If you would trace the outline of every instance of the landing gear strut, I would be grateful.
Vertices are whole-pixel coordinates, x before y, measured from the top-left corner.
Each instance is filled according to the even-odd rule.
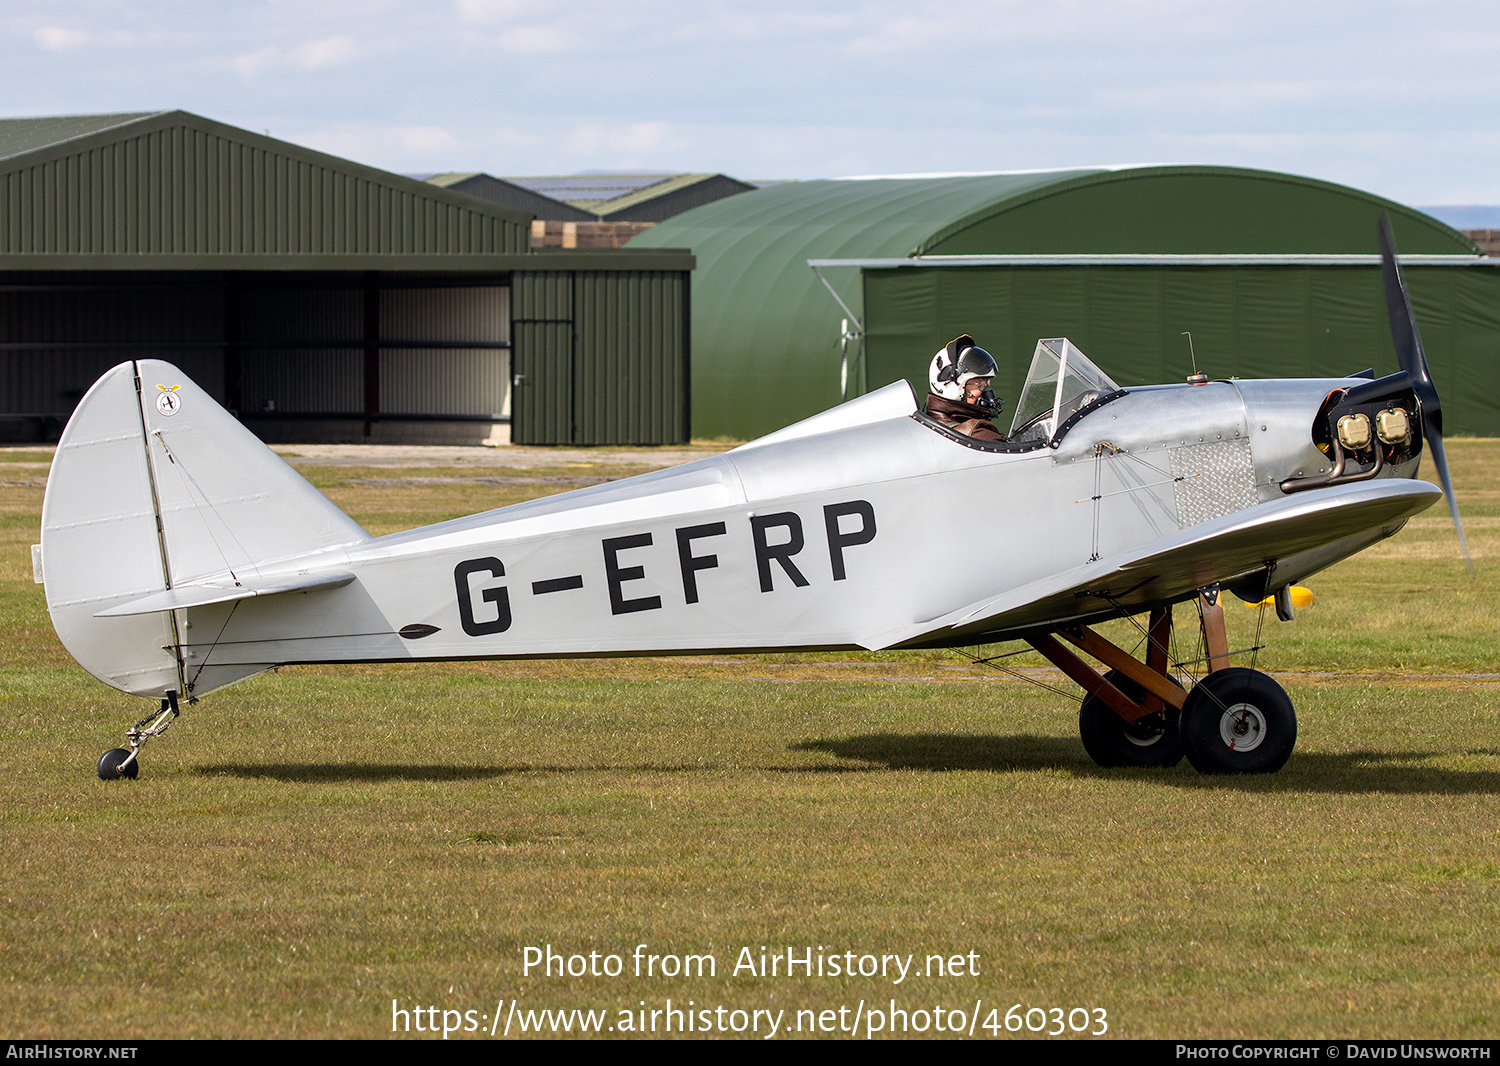
[[[1145,663],[1082,624],[1028,639],[1031,645],[1088,692],[1080,708],[1080,735],[1088,755],[1100,766],[1173,766],[1184,755],[1201,774],[1274,773],[1287,762],[1296,740],[1296,717],[1290,699],[1271,676],[1245,667],[1231,667],[1222,606],[1216,585],[1201,592],[1199,604],[1208,672],[1189,693],[1167,674],[1172,623],[1170,606],[1151,611]],[[1103,674],[1065,647],[1059,636],[1110,668]]]
[[[139,752],[147,741],[166,732],[180,714],[177,691],[171,689],[162,700],[158,711],[142,719],[127,731],[128,749],[112,748],[102,754],[97,765],[97,772],[100,780],[133,779],[139,775]]]

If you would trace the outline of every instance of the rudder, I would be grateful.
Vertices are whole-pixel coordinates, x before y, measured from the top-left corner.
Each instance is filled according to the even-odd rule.
[[[178,652],[180,611],[98,619],[97,612],[149,595],[199,581],[255,577],[264,566],[307,557],[313,566],[341,558],[341,550],[369,539],[365,532],[171,364],[153,359],[123,363],[103,375],[82,399],[64,431],[50,472],[42,514],[42,569],[49,611],[63,645],[92,675],[127,693],[158,698],[170,690],[189,694]],[[245,677],[275,664],[237,669]],[[209,688],[237,679],[216,676]]]

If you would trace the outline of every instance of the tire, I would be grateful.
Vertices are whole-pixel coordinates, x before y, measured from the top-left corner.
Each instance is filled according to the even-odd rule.
[[[1202,774],[1244,774],[1273,773],[1284,767],[1296,743],[1297,723],[1293,705],[1281,686],[1265,673],[1242,667],[1233,667],[1208,675],[1188,694],[1182,715],[1182,739],[1189,762]]]
[[[120,765],[131,755],[127,749],[113,748],[104,752],[98,761],[97,772],[100,780],[114,780],[122,778],[133,779],[137,777],[139,772],[139,759],[134,760],[122,770]]]
[[[1079,713],[1079,732],[1085,750],[1094,762],[1101,767],[1168,767],[1176,765],[1184,754],[1177,722],[1177,711],[1171,707],[1134,725],[1127,723],[1101,699],[1089,694],[1083,701]],[[1103,677],[1134,701],[1140,702],[1146,695],[1141,687],[1118,671],[1110,670]]]

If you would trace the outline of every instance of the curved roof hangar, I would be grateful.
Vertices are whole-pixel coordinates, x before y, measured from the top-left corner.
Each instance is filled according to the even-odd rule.
[[[634,238],[630,247],[689,247],[698,258],[693,283],[693,419],[695,435],[753,436],[838,403],[841,309],[806,264],[809,259],[973,255],[1135,254],[1227,255],[1375,254],[1375,219],[1381,210],[1390,211],[1403,254],[1475,255],[1478,249],[1463,235],[1419,211],[1343,185],[1274,172],[1215,166],[1141,166],[958,175],[859,178],[787,183],[720,200],[677,216]],[[860,271],[828,268],[824,275],[856,318],[864,317]]]

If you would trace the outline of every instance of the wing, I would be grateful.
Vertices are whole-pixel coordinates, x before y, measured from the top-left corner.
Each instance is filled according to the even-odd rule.
[[[1175,602],[1210,584],[1231,585],[1266,567],[1267,562],[1315,553],[1319,569],[1397,531],[1406,520],[1443,497],[1441,491],[1424,481],[1394,478],[1326,489],[1257,506],[1176,532],[1141,546],[960,607],[926,621],[863,637],[858,643],[872,651],[902,645],[955,642],[967,637],[994,639],[1022,631],[1054,628],[1103,614],[1116,614],[1115,604],[1138,612],[1157,604]]]

